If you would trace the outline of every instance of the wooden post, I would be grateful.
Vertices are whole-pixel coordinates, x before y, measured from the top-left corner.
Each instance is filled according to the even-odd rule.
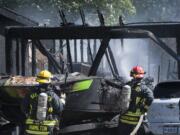
[[[26,40],[25,39],[21,39],[21,59],[22,65],[21,63],[22,69],[22,75],[25,76],[26,74],[26,68],[25,70],[26,66],[25,67],[26,63],[26,55],[27,47]]]
[[[167,76],[167,80],[168,80],[171,74],[170,69],[171,61],[169,59],[168,63]]]
[[[84,49],[83,44],[83,40],[81,38],[80,42],[80,46],[81,58],[81,62],[83,63],[84,62],[83,53],[83,47]]]
[[[93,52],[93,58],[95,58],[97,50],[97,43],[96,39],[94,39]]]
[[[176,45],[177,54],[180,58],[180,35],[176,37],[176,38],[177,47]],[[178,61],[177,62],[177,67],[178,75],[178,79],[180,79],[180,60]]]
[[[88,41],[88,45],[87,49],[88,63],[91,64],[92,64],[93,60],[93,55],[91,49],[91,43],[89,38]]]
[[[50,62],[48,62],[48,66],[49,72],[50,70],[53,74],[55,71],[55,70],[53,66],[53,65],[50,64]],[[50,52],[51,54],[55,54],[55,40],[53,40],[52,49],[51,47]],[[55,59],[54,55],[52,55],[54,58]],[[48,61],[49,61],[49,60],[48,59]]]
[[[70,64],[70,68],[71,74],[73,72],[73,68],[72,61],[71,53],[69,40],[68,39],[66,40],[67,44],[67,57],[68,61]]]
[[[74,40],[74,51],[75,63],[77,62],[77,40]]]
[[[12,74],[13,69],[13,65],[12,61],[13,63],[12,58],[12,39],[6,36],[5,39],[5,48],[6,62],[6,73],[8,74]]]
[[[35,76],[36,74],[36,47],[33,39],[32,42],[32,76]]]
[[[90,45],[90,40],[88,38],[87,43],[87,62],[90,63],[91,63],[91,59],[90,52],[91,51],[90,48],[91,50]]]
[[[159,64],[158,69],[158,79],[157,81],[159,84],[160,80],[161,68]]]
[[[19,39],[16,39],[16,74],[19,75],[20,75],[20,50]]]
[[[62,57],[63,57],[63,43],[62,39],[59,40],[60,44],[59,48],[60,52],[59,58],[60,56],[59,61],[60,59],[60,66],[62,70],[61,72],[63,73],[64,71],[64,62],[62,61],[64,61]]]

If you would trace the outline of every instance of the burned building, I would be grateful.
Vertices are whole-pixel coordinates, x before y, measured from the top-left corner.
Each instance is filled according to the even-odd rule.
[[[5,33],[6,35],[5,27],[12,26],[37,26],[38,24],[38,23],[27,18],[9,9],[5,8],[0,8],[0,49],[1,47],[0,52],[0,73],[5,74],[6,74],[6,64],[9,64],[5,62]]]
[[[177,70],[177,56],[173,57],[178,52],[176,39],[177,35],[172,35],[168,33],[172,28],[175,34],[176,32],[173,27],[178,27],[179,24],[167,24],[170,28],[165,31],[160,28],[166,26],[166,24],[150,24],[151,25],[143,24],[125,24],[122,26],[118,26],[108,27],[104,25],[104,20],[100,17],[101,26],[96,27],[104,32],[97,34],[93,27],[88,25],[85,21],[85,18],[82,18],[82,25],[79,26],[74,24],[69,23],[65,18],[62,18],[63,22],[61,27],[28,27],[16,28],[8,27],[6,30],[6,63],[4,73],[20,75],[35,75],[37,71],[45,67],[50,69],[54,73],[60,73],[59,70],[63,68],[63,64],[61,59],[59,53],[63,54],[63,56],[67,61],[69,68],[69,72],[80,71],[81,73],[81,66],[85,64],[90,67],[90,66],[94,61],[97,51],[101,45],[101,41],[98,36],[108,30],[118,29],[125,28],[136,28],[141,29],[148,30],[154,33],[158,37],[163,39],[167,45],[166,47],[157,46],[155,42],[145,37],[126,37],[122,35],[116,38],[112,37],[110,44],[114,44],[113,47],[109,47],[110,51],[106,53],[103,57],[107,57],[106,55],[110,55],[119,58],[111,61],[112,65],[117,64],[117,68],[115,65],[115,72],[119,71],[120,75],[129,76],[129,67],[131,67],[138,64],[143,66],[147,72],[147,76],[153,76],[156,82],[162,81],[168,79],[178,79]],[[104,72],[102,76],[113,76],[109,73],[111,69],[112,70],[110,66],[108,66],[108,59],[103,59],[99,67],[100,70]],[[27,59],[25,51],[26,53],[28,43],[30,43],[31,48],[28,50],[31,56],[29,59],[31,66],[26,63]],[[37,56],[35,49],[39,51],[44,55]],[[74,30],[77,35],[79,35],[78,38],[72,33],[71,29]],[[86,27],[88,30],[92,28],[92,31],[87,31],[91,33],[86,33]],[[65,36],[63,36],[64,33],[60,33],[65,31]],[[108,36],[112,36],[110,32]],[[127,48],[129,52],[125,52]],[[86,38],[83,36],[87,34]],[[104,37],[102,34],[100,38]],[[29,23],[27,26],[31,26]],[[22,45],[22,47],[17,48]],[[138,51],[135,50],[138,48]],[[43,64],[46,63],[46,66]]]

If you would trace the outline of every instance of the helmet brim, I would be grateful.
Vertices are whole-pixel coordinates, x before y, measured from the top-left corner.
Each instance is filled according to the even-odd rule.
[[[138,74],[133,76],[135,77],[133,78],[140,78],[138,79],[143,78],[144,78],[144,74]]]
[[[51,82],[49,78],[49,80],[45,79],[41,79],[37,78],[36,81],[42,84],[46,83],[50,83]]]

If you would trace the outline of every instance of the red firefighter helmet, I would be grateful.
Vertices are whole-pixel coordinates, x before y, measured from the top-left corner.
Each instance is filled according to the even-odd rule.
[[[134,66],[130,72],[130,76],[134,78],[142,79],[143,78],[145,73],[144,69],[140,66],[135,66],[135,68]]]

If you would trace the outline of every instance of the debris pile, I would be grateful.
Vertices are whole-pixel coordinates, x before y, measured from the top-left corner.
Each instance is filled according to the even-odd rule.
[[[36,81],[36,77],[30,77],[18,76],[14,76],[12,77],[11,77],[7,80],[6,81],[4,85],[7,86],[23,86],[34,85],[38,84]]]

